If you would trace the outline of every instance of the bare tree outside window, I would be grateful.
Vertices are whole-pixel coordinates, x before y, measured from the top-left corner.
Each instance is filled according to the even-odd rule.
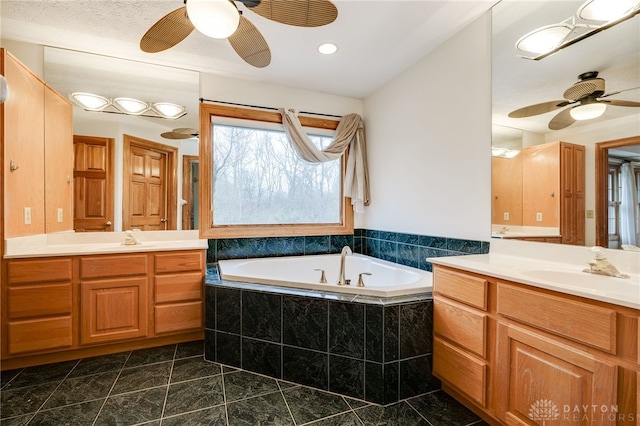
[[[298,157],[287,140],[284,131],[226,125],[213,124],[213,146],[214,168],[213,185],[214,225],[295,224],[328,224],[339,223],[341,219],[341,160],[323,163],[307,163]],[[329,145],[333,138],[326,136],[310,136],[314,143],[321,149]]]

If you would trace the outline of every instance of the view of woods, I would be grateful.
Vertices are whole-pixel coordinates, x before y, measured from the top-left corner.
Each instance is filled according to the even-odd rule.
[[[279,131],[214,124],[213,131],[214,158],[213,203],[215,225],[276,224],[337,223],[340,219],[341,192],[341,164],[340,159],[324,163],[309,163],[300,159],[290,145],[283,130]],[[318,148],[323,148],[331,144],[332,138],[325,136],[309,136]]]

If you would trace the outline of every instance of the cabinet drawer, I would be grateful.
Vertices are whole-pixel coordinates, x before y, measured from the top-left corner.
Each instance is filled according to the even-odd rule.
[[[464,305],[453,302],[441,297],[434,297],[434,333],[444,337],[462,347],[469,350],[483,358],[486,358],[486,346],[487,315],[479,311],[469,308]]]
[[[483,310],[487,310],[487,281],[479,277],[438,267],[436,267],[433,272],[434,276],[434,291],[448,297],[478,308]]]
[[[68,281],[72,279],[72,261],[68,258],[63,259],[45,259],[22,261],[10,261],[8,265],[8,275],[9,283],[11,284],[59,281]]]
[[[572,300],[563,297],[546,294],[498,282],[497,297],[497,309],[499,314],[563,337],[615,354],[616,350],[616,314],[614,310]]]
[[[155,306],[155,332],[159,334],[164,333],[181,331],[202,328],[203,324],[202,307],[202,302],[198,301],[178,304]]]
[[[9,319],[14,319],[38,316],[72,314],[72,287],[71,283],[64,283],[58,284],[31,286],[21,286],[8,289],[8,307]]]
[[[175,253],[159,254],[155,255],[155,273],[158,274],[185,271],[200,271],[204,269],[203,258],[203,253],[200,251],[196,251],[192,252]]]
[[[483,406],[486,406],[486,381],[487,367],[486,363],[444,341],[438,337],[434,337],[433,362],[433,372],[435,376],[449,383]]]
[[[145,275],[147,272],[147,255],[127,255],[119,256],[112,256],[90,257],[80,259],[80,274],[82,279],[135,275]]]
[[[174,275],[169,275],[157,276],[155,279],[155,302],[159,303],[176,302],[192,300],[202,300],[203,278],[202,272],[195,273]]]
[[[63,348],[72,346],[73,342],[73,336],[72,319],[70,315],[65,317],[11,322],[8,325],[8,352],[11,354],[16,354]]]

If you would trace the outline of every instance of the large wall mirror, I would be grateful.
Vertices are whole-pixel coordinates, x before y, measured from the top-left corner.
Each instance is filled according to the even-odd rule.
[[[640,244],[640,231],[637,227],[638,218],[625,219],[620,199],[623,164],[630,164],[637,197],[640,180],[640,108],[608,104],[600,117],[583,120],[570,119],[570,109],[579,105],[576,96],[565,99],[566,91],[580,81],[596,77],[589,72],[597,71],[598,84],[604,84],[604,94],[595,99],[640,102],[640,14],[576,42],[540,60],[525,59],[526,54],[516,49],[516,42],[531,31],[554,24],[579,25],[569,30],[570,38],[589,30],[580,25],[589,23],[579,17],[578,12],[585,1],[563,1],[551,2],[502,0],[492,10],[493,39],[492,182],[492,238],[511,238],[592,246],[596,244],[623,249],[623,234],[631,222],[635,222],[633,246]],[[544,112],[519,118],[508,117],[512,111],[554,100],[555,107],[540,107]],[[566,101],[567,105],[556,107],[560,101]],[[590,25],[603,25],[602,20]],[[634,209],[639,210],[636,197]]]
[[[64,96],[77,92],[96,94],[110,100],[117,98],[129,98],[151,103],[165,102],[185,107],[187,114],[175,119],[158,118],[153,111],[137,115],[121,114],[111,106],[100,112],[86,110],[74,103],[74,147],[76,163],[74,170],[74,202],[77,215],[74,227],[77,231],[117,231],[134,228],[145,230],[180,229],[197,229],[198,137],[193,133],[198,130],[199,74],[193,71],[56,48],[44,47],[44,76],[47,83]]]

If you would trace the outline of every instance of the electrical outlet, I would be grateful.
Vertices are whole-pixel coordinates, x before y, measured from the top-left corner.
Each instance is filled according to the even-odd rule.
[[[536,221],[541,222],[543,220],[543,216],[541,212],[537,212],[539,213],[536,213]]]
[[[57,211],[57,222],[61,223],[62,221],[63,223],[63,210],[62,208],[58,208]]]
[[[30,225],[31,223],[31,207],[25,207],[24,210],[24,224],[26,225]]]
[[[509,212],[504,212],[503,215],[503,220],[508,221],[510,219],[510,215]]]

